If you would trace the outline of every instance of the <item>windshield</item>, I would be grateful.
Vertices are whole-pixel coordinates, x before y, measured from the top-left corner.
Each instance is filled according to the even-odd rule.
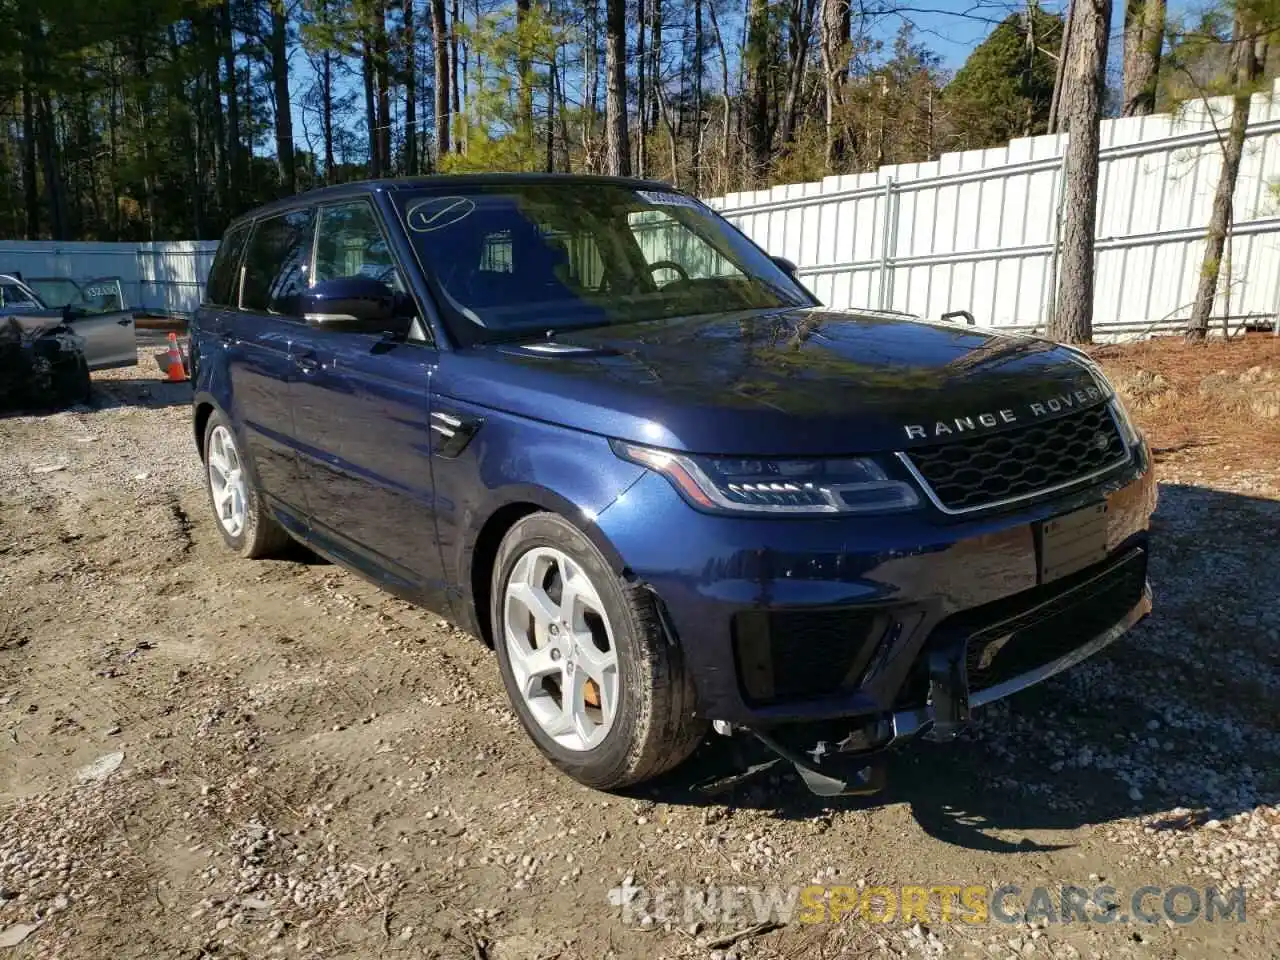
[[[583,327],[626,323],[670,317],[813,304],[802,287],[731,226],[696,200],[679,193],[634,188],[614,183],[567,180],[562,182],[442,185],[437,189],[408,191],[396,197],[398,209],[422,265],[447,311],[459,319],[454,331],[467,340],[507,339]]]

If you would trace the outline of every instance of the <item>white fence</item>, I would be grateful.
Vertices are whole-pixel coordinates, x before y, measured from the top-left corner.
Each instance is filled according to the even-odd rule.
[[[1059,231],[1057,224],[1065,135],[1015,139],[1007,147],[947,154],[932,162],[883,167],[875,172],[731,195],[709,202],[767,250],[795,261],[806,284],[826,305],[880,307],[936,317],[950,310],[969,310],[980,324],[1029,329],[1044,324],[1055,285]],[[1102,123],[1094,329],[1119,331],[1184,320],[1194,296],[1203,254],[1203,239],[1221,166],[1221,153],[1213,122],[1225,133],[1231,100],[1221,97],[1208,110],[1203,103],[1190,104],[1181,114],[1109,120]],[[1234,202],[1234,230],[1222,284],[1229,285],[1232,326],[1246,318],[1269,321],[1280,311],[1280,98],[1255,95]],[[1222,317],[1227,298],[1219,295],[1215,310]]]
[[[120,277],[128,306],[166,313],[192,313],[199,304],[218,241],[130,243],[0,241],[0,273],[17,271],[27,278],[69,278],[82,282],[105,277]]]
[[[1060,233],[1057,221],[1065,135],[1016,139],[1004,148],[945,154],[937,161],[884,167],[875,172],[728,196],[709,201],[768,251],[795,260],[807,285],[827,305],[889,308],[934,317],[951,310],[970,310],[979,324],[1026,329],[1044,325],[1055,285]],[[1189,311],[1201,265],[1204,233],[1222,160],[1214,122],[1224,131],[1231,101],[1190,104],[1181,114],[1104,121],[1102,125],[1094,328],[1113,332],[1179,323]],[[1255,96],[1235,198],[1235,225],[1224,273],[1233,326],[1245,319],[1269,322],[1280,310],[1280,81],[1274,97]],[[167,312],[192,312],[198,304],[217,242],[132,244],[0,242],[0,272],[18,270],[30,277],[69,277],[80,281],[119,275],[131,305]],[[1220,318],[1229,307],[1221,294],[1215,306]]]

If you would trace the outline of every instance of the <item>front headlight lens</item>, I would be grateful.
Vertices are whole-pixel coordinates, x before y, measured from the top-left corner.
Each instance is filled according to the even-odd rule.
[[[1134,448],[1140,445],[1142,441],[1142,436],[1132,419],[1118,393],[1113,393],[1109,402],[1114,417],[1118,425],[1123,439],[1128,447]]]
[[[915,507],[919,501],[914,489],[905,482],[890,479],[876,462],[863,458],[801,459],[770,459],[751,457],[714,457],[679,454],[615,440],[612,447],[618,455],[662,474],[694,505],[709,510],[735,513],[798,514],[860,514],[897,512]]]

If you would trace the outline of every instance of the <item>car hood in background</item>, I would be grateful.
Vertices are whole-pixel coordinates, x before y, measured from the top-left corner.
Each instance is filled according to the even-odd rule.
[[[994,432],[1061,415],[1102,400],[1101,386],[1076,353],[1048,341],[890,315],[845,313],[815,307],[678,318],[562,333],[545,342],[481,345],[441,356],[436,392],[505,411],[605,435],[672,449],[725,454],[838,454],[898,450],[971,432]]]

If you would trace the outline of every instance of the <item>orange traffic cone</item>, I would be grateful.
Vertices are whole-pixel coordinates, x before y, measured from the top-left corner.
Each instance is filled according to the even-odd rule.
[[[176,333],[172,332],[168,333],[167,376],[168,382],[184,382],[188,380],[188,376],[184,366],[183,359],[177,341]]]

